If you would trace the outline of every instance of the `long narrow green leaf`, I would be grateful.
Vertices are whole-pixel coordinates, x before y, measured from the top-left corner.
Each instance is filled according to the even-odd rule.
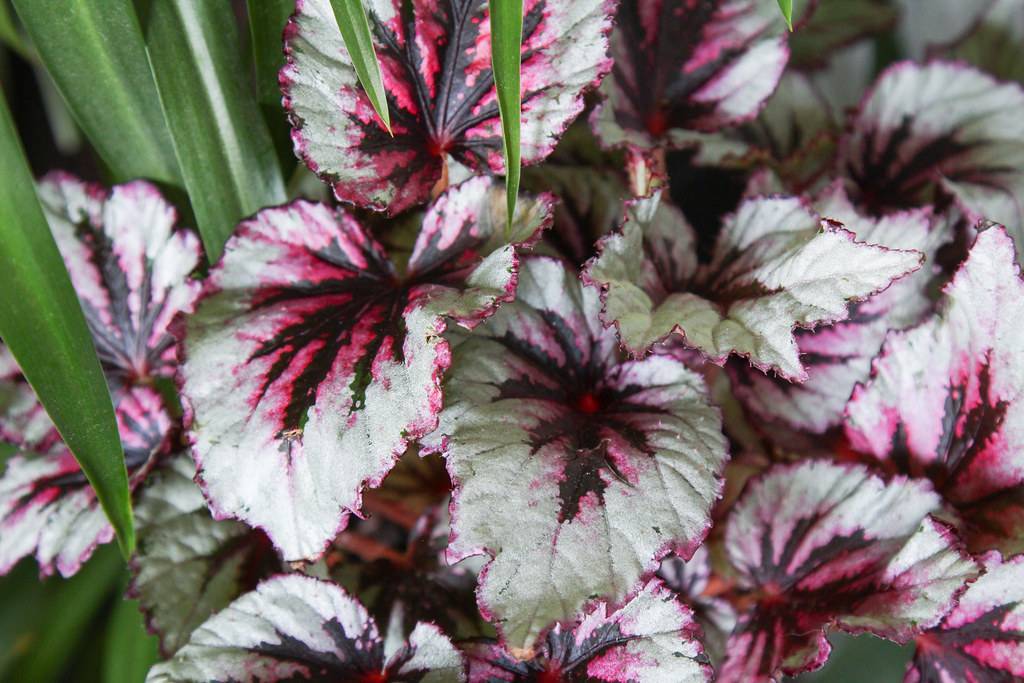
[[[504,151],[506,170],[507,211],[509,227],[513,219],[520,180],[520,123],[521,101],[520,79],[522,28],[522,0],[489,0],[491,31],[492,64],[503,131]]]
[[[219,259],[224,244],[239,220],[263,207],[284,202],[284,186],[273,145],[245,71],[238,48],[237,32],[231,3],[218,1],[153,0],[146,28],[150,57],[161,101],[183,177],[196,216],[198,227],[211,263]]]
[[[81,128],[118,181],[143,177],[170,183],[180,182],[172,145],[159,104],[156,88],[148,65],[142,33],[131,0],[14,0],[15,8],[49,72]]]
[[[0,97],[0,168],[4,168],[4,179],[0,186],[0,270],[3,274],[4,289],[0,299],[0,336],[4,340],[96,492],[99,501],[115,529],[124,556],[130,555],[134,547],[131,505],[124,456],[108,388],[80,305],[35,193],[35,186],[4,98]]]
[[[367,15],[361,0],[331,0],[331,5],[343,39],[357,74],[358,80],[366,92],[375,110],[389,132],[391,132],[390,117],[379,64],[374,51]]]
[[[793,0],[778,0],[778,4],[789,29],[791,32],[793,29],[792,17],[793,11]]]
[[[146,625],[136,600],[120,600],[115,604],[106,629],[106,636],[102,662],[103,675],[101,680],[105,683],[136,683],[144,680],[149,669],[159,658],[158,639],[147,632]]]
[[[278,74],[285,61],[283,49],[283,31],[288,19],[295,8],[295,0],[247,0],[251,48],[256,75],[259,100],[261,104],[272,105],[280,110],[282,96],[279,85]]]
[[[0,42],[17,52],[24,60],[31,61],[36,57],[21,38],[7,4],[5,0],[0,0]]]

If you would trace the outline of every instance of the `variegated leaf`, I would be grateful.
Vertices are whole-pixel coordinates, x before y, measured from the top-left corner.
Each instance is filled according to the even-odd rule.
[[[874,214],[936,202],[946,192],[979,216],[1005,224],[1019,243],[1024,233],[1024,119],[1018,114],[1024,107],[1024,89],[1016,83],[1001,83],[980,71],[960,63],[933,62],[923,65],[903,62],[887,69],[877,80],[853,122],[852,131],[841,141],[840,168],[849,180],[853,200]]]
[[[1024,678],[1024,554],[1005,560],[995,551],[982,558],[986,573],[968,587],[953,610],[939,626],[917,636],[915,656],[904,679],[905,683],[954,682],[1018,681]]]
[[[606,602],[598,602],[571,624],[556,624],[545,633],[539,645],[528,659],[520,659],[498,645],[484,642],[471,644],[467,649],[470,683],[496,683],[530,681],[601,681],[611,683],[698,683],[712,680],[712,673],[698,638],[699,628],[690,609],[683,605],[658,581],[651,581],[617,609]]]
[[[892,281],[918,268],[922,254],[860,243],[853,234],[834,223],[822,220],[798,198],[775,197],[745,201],[727,220],[717,238],[709,263],[697,264],[693,232],[679,210],[662,200],[652,218],[637,215],[637,204],[621,230],[602,240],[599,256],[589,263],[584,273],[585,280],[602,288],[605,321],[616,326],[623,344],[633,355],[642,355],[654,344],[674,334],[718,364],[733,354],[745,355],[757,369],[771,369],[789,380],[806,380],[793,330],[845,319],[848,304],[885,289]]]
[[[822,461],[807,461],[796,465],[778,466],[751,482],[729,517],[725,540],[727,555],[752,606],[742,615],[727,644],[727,657],[717,679],[725,683],[748,683],[773,680],[821,667],[831,650],[824,630],[832,626],[854,632],[866,631],[901,643],[937,623],[949,612],[966,583],[979,575],[978,565],[961,549],[953,531],[930,515],[941,510],[941,498],[924,482],[898,478],[886,482],[862,467],[838,465]]]
[[[614,333],[600,325],[597,292],[580,286],[574,271],[550,258],[525,260],[517,299],[457,346],[440,427],[455,488],[450,559],[486,552],[495,558],[482,573],[479,597],[484,613],[493,619],[511,648],[529,648],[550,622],[570,618],[588,600],[601,595],[623,598],[669,549],[689,557],[708,530],[710,506],[719,495],[726,451],[717,411],[709,405],[702,379],[668,356],[653,356],[640,362],[621,359]],[[516,514],[494,514],[513,506]]]
[[[427,212],[407,267],[400,273],[382,247],[352,215],[300,200],[284,207],[266,209],[242,223],[226,247],[224,259],[211,273],[205,296],[186,327],[183,393],[192,415],[193,445],[201,483],[217,516],[232,516],[265,530],[287,560],[316,558],[359,506],[362,487],[379,484],[410,441],[434,429],[441,404],[440,377],[450,363],[448,344],[442,337],[448,317],[470,328],[514,295],[519,248],[534,241],[550,221],[551,200],[521,198],[509,245],[503,242],[505,194],[491,179],[479,176],[449,190]]]
[[[41,442],[52,444],[46,452],[21,452],[8,460],[0,483],[0,574],[7,573],[23,556],[34,555],[44,576],[57,572],[64,576],[74,575],[98,545],[112,541],[114,533],[89,483],[72,454],[63,443],[42,408],[35,410],[35,426],[48,436]],[[173,426],[159,393],[145,386],[114,391],[115,413],[123,445],[130,489],[134,490],[146,476],[156,456],[165,450]],[[28,403],[36,399],[27,384],[21,384],[19,390],[25,393]],[[30,441],[21,445],[31,449],[34,444]]]
[[[713,131],[752,119],[776,87],[789,55],[776,6],[761,0],[658,0],[647,2],[621,2],[612,39],[613,71],[600,90],[605,99],[590,119],[600,140],[607,146],[646,150],[661,147],[675,148],[691,142],[690,131]]]
[[[1000,506],[1006,497],[1018,500],[1024,487],[1024,460],[1019,456],[1024,448],[1024,346],[1020,342],[1020,321],[1024,319],[1024,283],[1014,257],[1014,243],[1000,226],[982,230],[964,263],[944,290],[945,300],[940,313],[914,329],[890,336],[867,384],[856,389],[847,408],[847,435],[853,448],[870,455],[894,470],[932,479],[941,494],[958,507],[970,530],[1008,550],[1002,543],[1020,543],[1014,536],[993,539],[988,505]],[[1004,520],[1023,515],[1009,510],[998,507]]]
[[[658,575],[670,589],[677,593],[685,604],[693,610],[696,621],[701,627],[703,644],[713,665],[717,666],[724,656],[727,637],[732,631],[736,622],[736,611],[727,600],[708,594],[712,577],[711,554],[706,543],[700,547],[688,562],[677,556],[668,557],[662,563],[658,571]],[[737,462],[733,459],[730,466]]]
[[[296,150],[310,168],[333,186],[337,198],[394,214],[429,199],[433,187],[445,184],[447,157],[478,171],[504,173],[501,130],[490,52],[490,21],[485,0],[375,0],[367,3],[376,54],[379,58],[394,136],[389,136],[357,82],[356,74],[337,27],[329,0],[301,0],[284,34],[287,63],[281,73],[285,105],[291,119]],[[612,65],[606,52],[614,4],[612,0],[581,0],[569,3],[544,0],[523,2],[521,159],[525,165],[539,161],[550,153],[559,135],[583,108],[582,91],[597,84]]]
[[[376,624],[361,605],[333,583],[299,575],[273,577],[229,605],[197,629],[189,641],[171,660],[154,666],[146,680],[150,683],[203,683],[210,681],[266,682],[302,680],[319,681],[416,681],[420,683],[444,683],[464,681],[462,656],[441,631],[431,624],[420,623],[402,646],[390,651],[378,632]]]

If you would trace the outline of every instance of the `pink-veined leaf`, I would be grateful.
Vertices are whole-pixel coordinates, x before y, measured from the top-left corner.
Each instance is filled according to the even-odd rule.
[[[467,646],[470,683],[498,683],[528,681],[602,681],[610,683],[657,683],[664,680],[679,683],[700,683],[712,680],[712,672],[699,640],[699,628],[690,609],[678,601],[660,581],[652,580],[617,608],[607,602],[597,602],[573,622],[558,623],[545,632],[534,652],[528,659],[519,659],[496,643],[478,642]]]
[[[846,433],[852,447],[881,461],[889,469],[931,479],[944,497],[956,506],[966,521],[972,549],[985,550],[996,546],[1009,551],[1019,547],[1024,509],[1018,508],[1024,487],[1024,460],[1020,457],[1024,444],[1024,348],[1019,339],[1020,322],[1024,317],[1024,285],[1014,255],[1014,244],[1002,227],[992,226],[980,232],[965,261],[945,289],[942,310],[916,328],[890,336],[874,366],[870,382],[856,389],[847,408]],[[1018,501],[1006,508],[1001,503]]]
[[[727,644],[727,656],[717,679],[723,683],[752,683],[778,679],[822,667],[830,651],[825,629],[835,627],[856,633],[867,632],[902,643],[938,622],[954,607],[956,597],[980,569],[961,548],[953,530],[931,516],[941,510],[941,499],[926,482],[897,478],[887,482],[860,466],[844,466],[822,461],[808,461],[795,465],[777,466],[751,482],[729,516],[725,539],[726,553],[752,606],[742,614]]]
[[[188,278],[200,260],[200,242],[192,232],[174,229],[176,213],[151,184],[136,181],[107,190],[59,172],[46,176],[38,186],[42,207],[77,293],[112,394],[131,487],[135,488],[164,448],[173,426],[159,393],[148,385],[152,380],[173,378],[175,367],[174,341],[167,328],[174,315],[190,312],[199,293],[199,284]],[[99,543],[109,542],[113,534],[85,477],[33,393],[22,380],[11,358],[3,362],[5,379],[0,420],[0,436],[28,452],[11,459],[0,483],[0,520],[5,540],[0,546],[0,572],[6,572],[19,558],[34,552],[43,573],[73,574]]]
[[[868,379],[872,360],[878,353],[889,330],[906,328],[919,322],[932,306],[928,291],[936,250],[949,235],[938,226],[934,226],[929,210],[907,210],[876,219],[861,216],[849,202],[840,186],[832,185],[815,204],[823,215],[840,222],[864,241],[893,249],[915,250],[925,255],[926,265],[882,292],[851,306],[847,319],[812,330],[797,330],[795,336],[801,361],[808,374],[806,382],[796,384],[762,373],[742,362],[728,364],[735,394],[747,408],[763,419],[781,423],[790,428],[820,434],[841,424],[844,410],[855,385]]]
[[[852,200],[873,214],[939,202],[945,193],[982,218],[1003,223],[1019,243],[1024,233],[1024,118],[1019,115],[1024,106],[1024,89],[1016,83],[1001,83],[986,74],[962,63],[934,62],[922,65],[907,62],[893,65],[879,77],[853,121],[851,132],[841,141],[839,169],[847,177]]]
[[[661,0],[646,2],[621,2],[611,43],[614,68],[600,89],[605,100],[590,118],[600,140],[607,146],[631,148],[642,151],[660,147],[674,148],[689,143],[693,131],[711,132],[753,119],[776,86],[788,59],[784,24],[778,20],[778,10],[763,0]]]
[[[989,681],[1015,681],[1024,679],[1024,554],[1005,560],[996,552],[990,552],[981,558],[985,571],[961,596],[957,605],[938,626],[916,637],[915,655],[904,679],[904,683],[925,683],[929,681],[972,681],[978,683]]]
[[[732,354],[744,355],[760,370],[771,369],[787,379],[804,381],[808,376],[798,356],[794,327],[808,328],[845,319],[848,304],[885,289],[892,281],[919,268],[922,256],[918,252],[899,250],[858,242],[856,236],[836,223],[824,221],[798,198],[775,197],[747,200],[728,218],[717,237],[709,263],[698,263],[694,232],[680,211],[662,198],[652,216],[641,203],[631,205],[624,227],[601,241],[598,256],[585,267],[584,280],[602,289],[604,319],[615,326],[624,345],[633,355],[642,355],[654,344],[674,334],[716,363],[722,363]]]
[[[338,199],[392,213],[426,202],[435,186],[445,185],[447,156],[477,171],[503,173],[502,132],[491,64],[490,25],[486,0],[374,0],[366,5],[390,109],[393,137],[382,127],[358,81],[334,20],[329,0],[302,0],[286,30],[285,46],[288,62],[280,75],[297,151],[310,168],[332,185]],[[597,83],[612,65],[607,55],[613,0],[582,0],[570,3],[533,0],[524,3],[521,78],[522,92],[521,163],[532,164],[549,155],[560,134],[583,107],[582,92]]]
[[[551,199],[521,197],[509,245],[504,242],[505,206],[503,190],[492,179],[479,176],[449,190],[426,212],[413,252],[403,273],[357,219],[341,210],[303,201],[264,210],[241,224],[227,246],[224,259],[211,273],[203,300],[186,324],[183,394],[192,419],[193,453],[199,466],[199,479],[216,515],[234,517],[265,530],[288,561],[318,557],[359,506],[362,486],[379,484],[410,441],[434,429],[441,404],[440,377],[451,361],[447,342],[442,337],[448,318],[470,328],[514,295],[519,248],[534,241],[550,221]]]
[[[260,681],[268,683],[294,680],[371,682],[386,681],[417,681],[421,683],[457,683],[465,680],[462,656],[436,626],[420,622],[406,641],[400,644],[383,639],[367,610],[335,584],[306,576],[277,576],[260,584],[255,591],[243,595],[198,628],[188,643],[173,658],[152,668],[147,683],[204,683],[208,681]]]
[[[169,458],[149,475],[135,506],[138,534],[138,549],[130,564],[133,578],[127,593],[139,601],[149,629],[159,636],[162,652],[169,656],[185,645],[192,632],[214,613],[221,610],[242,594],[254,589],[259,581],[283,569],[266,535],[234,520],[213,520],[201,491],[194,481],[195,466],[186,452]]]
[[[56,571],[65,577],[73,575],[91,555],[97,546],[113,539],[114,533],[87,479],[42,409],[37,407],[31,430],[22,433],[24,440],[17,443],[25,450],[9,459],[0,481],[0,533],[4,539],[0,546],[0,574],[6,573],[23,557],[34,555],[44,576]],[[172,424],[159,394],[146,386],[116,389],[113,396],[115,413],[124,450],[130,490],[134,490],[146,476],[154,461],[166,448]],[[18,384],[15,390],[26,393],[25,401],[38,405],[28,384]],[[4,437],[10,439],[16,428],[7,423],[7,415],[0,415],[0,422],[5,422]],[[43,453],[29,450],[43,444],[51,444]]]
[[[576,273],[560,261],[539,257],[524,260],[517,299],[461,341],[454,350],[452,371],[446,385],[446,406],[439,429],[455,488],[449,559],[484,553],[494,557],[480,576],[479,599],[483,613],[494,621],[509,648],[528,648],[551,622],[571,618],[586,601],[602,595],[621,600],[671,549],[689,557],[710,528],[710,508],[721,492],[720,474],[727,456],[717,410],[709,405],[703,380],[672,357],[656,356],[637,362],[622,359],[614,333],[600,325],[597,292],[580,286]]]

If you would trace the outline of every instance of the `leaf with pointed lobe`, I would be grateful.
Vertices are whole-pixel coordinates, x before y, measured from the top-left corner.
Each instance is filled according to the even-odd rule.
[[[797,197],[771,197],[744,201],[727,219],[716,240],[709,263],[698,263],[693,230],[680,212],[663,198],[650,219],[629,211],[624,227],[601,241],[599,255],[585,266],[584,280],[601,288],[605,320],[616,327],[624,346],[634,355],[642,355],[655,344],[676,333],[688,344],[718,364],[733,354],[745,355],[756,368],[773,370],[786,379],[804,381],[808,374],[799,359],[794,327],[808,328],[846,318],[848,304],[885,289],[892,281],[917,269],[922,258],[918,252],[892,249],[859,242],[853,234],[834,223],[822,220]]]

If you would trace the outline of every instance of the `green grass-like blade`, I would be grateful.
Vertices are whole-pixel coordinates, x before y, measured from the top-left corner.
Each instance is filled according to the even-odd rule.
[[[14,0],[16,11],[44,63],[77,122],[118,182],[142,177],[174,184],[180,182],[177,164],[148,63],[141,29],[131,0]]]
[[[358,79],[368,96],[375,110],[387,129],[392,134],[386,95],[383,87],[380,67],[374,51],[367,15],[361,0],[331,0],[331,5],[343,39],[357,74]]]
[[[778,0],[778,4],[789,29],[791,32],[793,29],[792,17],[793,13],[793,0]]]
[[[491,36],[492,63],[502,126],[506,172],[507,212],[507,226],[510,227],[513,219],[520,180],[520,123],[521,101],[520,80],[522,29],[522,0],[489,0]]]
[[[133,552],[135,542],[126,466],[110,395],[84,315],[36,195],[34,182],[5,101],[0,97],[0,165],[4,170],[4,180],[0,185],[0,270],[3,274],[3,293],[0,297],[0,333],[97,494],[98,500],[113,526],[125,558]]]
[[[153,0],[146,26],[147,43],[163,110],[208,259],[215,263],[239,220],[266,206],[282,203],[285,198],[283,181],[273,145],[241,57],[236,26],[231,3],[217,1]]]

